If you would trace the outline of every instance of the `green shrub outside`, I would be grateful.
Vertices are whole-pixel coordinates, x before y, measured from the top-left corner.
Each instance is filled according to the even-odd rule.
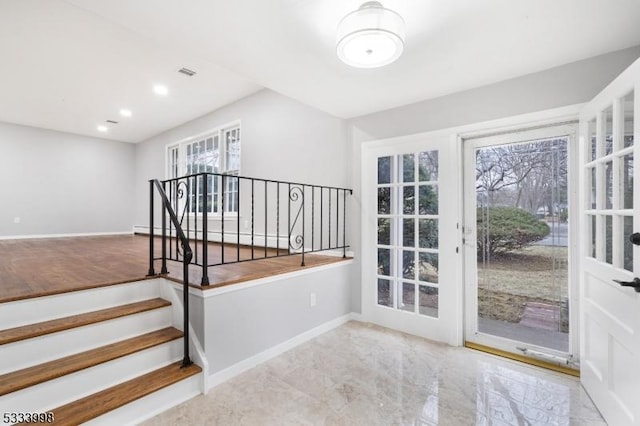
[[[513,207],[491,207],[487,209],[479,208],[477,212],[477,244],[478,256],[489,255],[499,255],[521,249],[545,238],[550,232],[549,226],[534,215],[522,209]]]

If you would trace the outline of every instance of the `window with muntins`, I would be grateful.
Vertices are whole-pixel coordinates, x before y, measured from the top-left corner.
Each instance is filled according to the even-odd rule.
[[[240,171],[240,147],[241,141],[239,124],[233,124],[214,129],[203,134],[189,138],[167,147],[167,174],[169,179],[198,175],[192,179],[187,180],[187,212],[192,213],[200,213],[207,209],[207,213],[220,214],[223,203],[223,196],[225,212],[236,213],[238,209],[238,178]]]

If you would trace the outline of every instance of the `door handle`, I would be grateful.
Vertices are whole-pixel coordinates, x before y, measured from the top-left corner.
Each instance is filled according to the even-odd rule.
[[[630,287],[634,288],[636,292],[640,293],[640,278],[635,277],[633,281],[629,281],[613,280],[615,282],[621,285],[622,286]]]
[[[640,245],[640,233],[636,233],[638,232],[631,234],[629,237],[630,242],[635,245]]]

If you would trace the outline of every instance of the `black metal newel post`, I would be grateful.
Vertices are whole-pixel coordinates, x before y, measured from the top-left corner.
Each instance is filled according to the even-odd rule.
[[[184,355],[182,363],[182,367],[186,367],[192,364],[189,352],[189,320],[190,322],[189,313],[189,270],[188,266],[192,258],[192,253],[191,249],[183,244],[183,276],[184,280],[183,285],[183,331]]]
[[[168,274],[167,263],[167,246],[166,223],[166,208],[163,200],[162,217],[161,215],[162,235],[162,239],[161,243],[162,247],[162,257],[161,274]],[[165,188],[166,186],[164,182],[162,183],[163,191],[166,192]]]
[[[291,185],[289,182],[288,187],[288,197],[287,195],[288,203],[288,212],[287,216],[288,218],[287,235],[287,239],[288,243],[287,246],[288,254],[291,254],[291,232],[292,234],[291,225]]]
[[[305,266],[305,187],[306,186],[302,185],[301,194],[302,200],[301,198],[302,218],[302,241],[301,245],[302,255],[302,259],[301,266]]]
[[[236,259],[239,263],[240,259],[240,236],[241,204],[240,192],[241,188],[241,182],[240,177],[236,177],[237,189],[237,204],[236,225],[237,231],[236,254]]]
[[[336,248],[339,247],[339,189],[336,189]]]
[[[254,250],[254,231],[255,217],[254,194],[254,179],[251,179],[251,257],[252,261],[255,257]]]
[[[268,238],[267,234],[268,224],[268,196],[267,191],[268,193],[268,187],[266,179],[264,182],[265,200],[264,211],[265,215],[264,226],[264,240],[265,244],[264,253],[265,258],[269,257],[268,256],[268,249],[267,251],[268,243],[267,238]]]
[[[194,263],[198,265],[198,238],[197,240],[198,232],[198,216],[197,212],[193,212],[194,222],[194,246],[193,250],[194,254]],[[198,180],[196,175],[191,177],[194,187],[194,194],[198,194]],[[191,201],[187,198],[187,202],[189,206],[188,211],[192,213],[192,205]]]
[[[226,177],[223,173],[221,181],[223,191],[221,203],[221,260],[221,264],[225,264],[225,253],[224,255],[225,247],[225,192],[224,192],[226,188],[225,183],[226,185],[225,177]]]
[[[278,181],[276,184],[277,191],[276,192],[276,231],[277,229],[276,236],[276,255],[279,256],[280,254],[279,244],[280,234],[280,184]]]
[[[331,211],[332,213],[331,204],[331,188],[328,188],[328,249],[331,249],[332,240],[331,235]]]
[[[169,251],[169,258],[173,260],[174,260],[173,253],[173,244],[171,240],[171,238],[173,234],[173,221],[169,221],[169,237],[168,241]],[[168,200],[172,200],[174,183],[172,180],[169,185],[169,187]],[[163,208],[166,208],[166,205],[171,203],[163,203]]]
[[[203,214],[203,221],[202,225],[203,229],[202,252],[202,274],[201,285],[209,285],[208,270],[209,261],[208,254],[208,203],[208,175],[205,173],[201,174],[203,182],[203,198],[204,206],[202,206]]]
[[[346,198],[346,190],[343,189],[343,258],[346,258]]]
[[[151,276],[155,275],[154,264],[154,181],[150,179],[150,205],[149,209],[150,213],[149,220],[149,268],[147,276]]]
[[[323,203],[324,205],[323,198],[324,188],[320,186],[320,250],[323,250],[323,237],[324,239],[323,232]]]

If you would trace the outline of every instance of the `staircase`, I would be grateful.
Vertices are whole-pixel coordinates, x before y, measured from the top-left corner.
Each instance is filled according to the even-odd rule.
[[[201,368],[195,364],[182,367],[183,335],[181,322],[173,319],[181,317],[181,311],[164,297],[173,289],[163,289],[157,279],[136,282],[0,304],[0,383],[0,412],[5,423],[34,422],[22,413],[49,413],[56,425],[97,424],[114,425],[133,424],[197,395],[203,390]]]

